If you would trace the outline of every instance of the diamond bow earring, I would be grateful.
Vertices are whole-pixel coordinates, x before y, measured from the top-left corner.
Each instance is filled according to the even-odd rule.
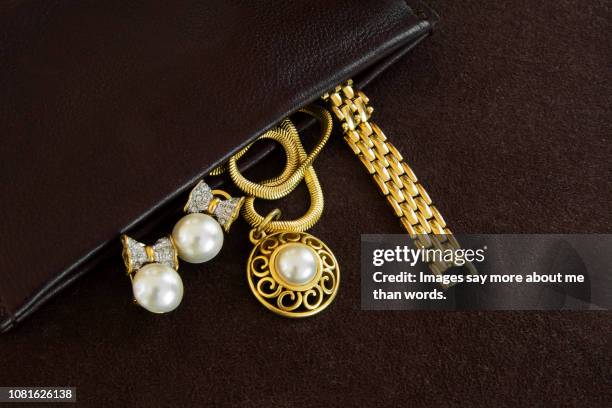
[[[178,266],[177,250],[171,238],[167,237],[160,238],[154,245],[148,246],[133,239],[126,235],[122,235],[121,240],[123,247],[123,259],[132,284],[134,299],[140,306],[153,313],[166,313],[175,309],[181,302],[184,290],[182,280],[177,272]]]
[[[212,190],[204,181],[200,181],[192,190],[184,210],[187,214],[178,221],[172,230],[172,238],[175,244],[180,258],[186,262],[195,263],[201,263],[209,261],[217,255],[222,247],[224,239],[222,227],[227,233],[231,225],[238,215],[245,197],[234,198],[222,190]]]

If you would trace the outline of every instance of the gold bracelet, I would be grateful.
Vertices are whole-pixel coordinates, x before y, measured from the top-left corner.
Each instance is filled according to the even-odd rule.
[[[388,141],[381,129],[370,120],[374,109],[369,104],[369,100],[363,92],[354,90],[352,79],[322,97],[342,125],[344,139],[371,175],[405,229],[418,247],[422,248],[451,249],[459,249],[460,247],[439,211],[433,204],[429,195],[412,170],[392,143]],[[433,274],[441,274],[455,265],[443,261],[428,263]]]

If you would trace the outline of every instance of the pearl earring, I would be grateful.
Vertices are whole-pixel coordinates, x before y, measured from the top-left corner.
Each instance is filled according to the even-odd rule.
[[[177,251],[171,237],[162,237],[153,246],[147,246],[123,234],[121,240],[123,247],[123,259],[132,284],[134,299],[140,306],[153,313],[166,313],[175,309],[181,302],[184,290],[182,281],[177,271],[178,265]]]
[[[186,262],[195,263],[201,263],[209,261],[219,253],[222,247],[224,238],[222,228],[227,232],[234,220],[238,217],[241,205],[244,201],[244,197],[234,198],[222,190],[212,190],[204,181],[200,181],[192,190],[184,210],[187,214],[178,221],[172,230],[172,238],[175,244],[180,258]]]

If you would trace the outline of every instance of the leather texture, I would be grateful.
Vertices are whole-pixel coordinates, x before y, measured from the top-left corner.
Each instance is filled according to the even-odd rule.
[[[287,2],[283,1],[241,2],[211,1],[207,2],[119,1],[15,1],[0,6],[0,88],[4,91],[0,104],[0,132],[3,138],[0,153],[0,213],[5,214],[0,239],[0,320],[5,331],[109,254],[116,254],[119,235],[177,208],[177,200],[208,170],[273,125],[346,78],[361,73],[366,83],[431,31],[432,22],[419,16],[402,0],[369,2],[335,1]]]

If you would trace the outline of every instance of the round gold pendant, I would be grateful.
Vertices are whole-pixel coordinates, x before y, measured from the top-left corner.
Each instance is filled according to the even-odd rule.
[[[251,289],[256,298],[267,308],[275,313],[286,317],[297,318],[312,316],[324,310],[335,298],[340,282],[340,271],[336,258],[328,247],[321,241],[308,233],[300,232],[276,232],[254,241],[255,246],[250,255],[247,266],[247,278]]]

